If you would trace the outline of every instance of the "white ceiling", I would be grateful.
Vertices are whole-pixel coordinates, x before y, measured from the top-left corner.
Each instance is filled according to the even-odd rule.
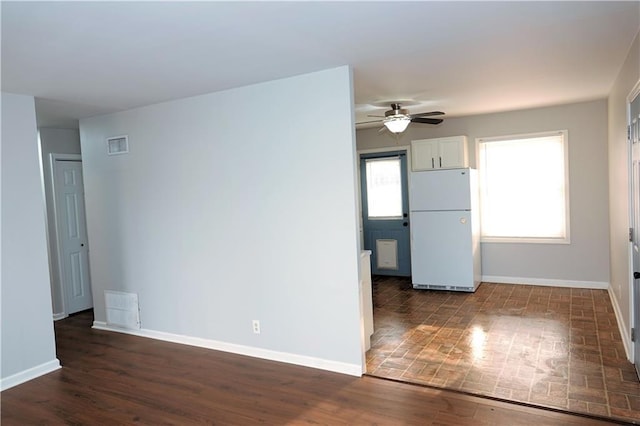
[[[39,126],[74,127],[80,118],[301,74],[348,64],[354,68],[356,122],[368,121],[367,114],[388,110],[370,105],[378,102],[404,99],[413,100],[412,112],[443,110],[451,117],[605,98],[640,27],[640,2],[574,2],[132,2],[1,2],[2,69],[1,82],[3,91],[36,96]],[[304,109],[305,105],[273,105],[286,113],[287,108]]]

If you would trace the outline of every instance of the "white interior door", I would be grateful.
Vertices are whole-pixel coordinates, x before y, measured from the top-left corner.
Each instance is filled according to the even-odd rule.
[[[88,255],[88,250],[82,169],[82,161],[72,160],[55,160],[54,165],[54,181],[56,222],[60,270],[60,281],[64,295],[65,309],[67,315],[93,307],[92,300]]]
[[[631,193],[631,198],[633,231],[631,235],[633,269],[634,273],[632,297],[633,299],[633,310],[635,334],[635,341],[633,344],[634,360],[636,371],[640,378],[640,338],[638,338],[640,326],[640,94],[632,102],[630,106],[630,123],[629,134],[631,145],[632,166],[631,169],[632,176],[631,183],[632,188]]]

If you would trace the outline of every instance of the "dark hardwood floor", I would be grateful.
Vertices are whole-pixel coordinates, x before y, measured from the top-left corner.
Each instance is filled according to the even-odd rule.
[[[1,395],[1,420],[3,426],[41,424],[80,424],[101,425],[124,424],[218,424],[243,425],[260,423],[277,425],[298,424],[358,425],[362,424],[459,425],[586,425],[609,424],[605,421],[474,397],[457,393],[369,377],[358,378],[307,368],[121,334],[91,329],[92,311],[87,311],[55,323],[58,357],[63,365],[62,369],[5,391]]]

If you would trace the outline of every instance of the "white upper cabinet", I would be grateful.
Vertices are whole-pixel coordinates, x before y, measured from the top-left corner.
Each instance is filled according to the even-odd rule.
[[[415,140],[411,142],[411,157],[412,171],[421,171],[439,169],[468,168],[467,140],[466,136],[454,136],[450,137],[431,139]]]

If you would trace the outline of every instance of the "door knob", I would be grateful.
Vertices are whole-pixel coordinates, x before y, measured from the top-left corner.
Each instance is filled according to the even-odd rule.
[[[635,272],[633,273],[634,279],[640,279],[640,272]]]
[[[403,226],[406,227],[408,226],[408,222],[403,222]]]
[[[81,247],[84,247],[84,243],[81,243]]]

